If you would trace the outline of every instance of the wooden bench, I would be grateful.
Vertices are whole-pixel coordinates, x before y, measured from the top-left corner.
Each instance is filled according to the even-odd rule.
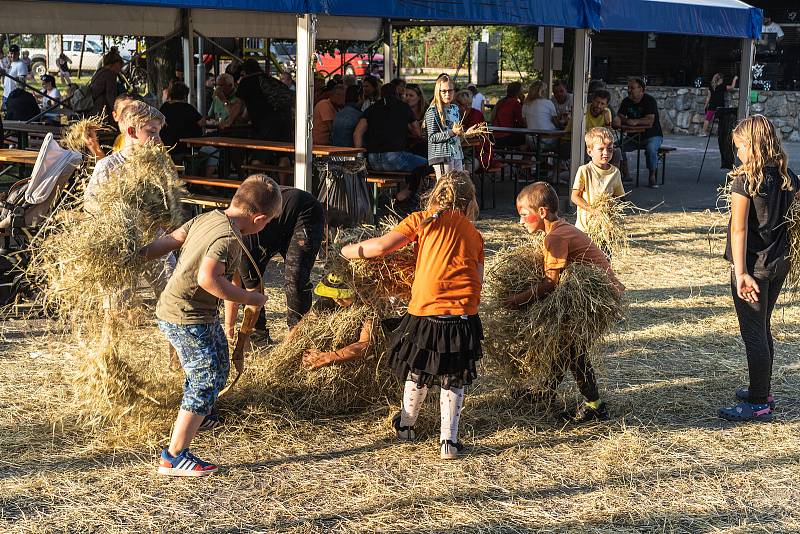
[[[218,179],[194,176],[182,176],[181,180],[188,184],[195,185],[233,189],[238,189],[243,182],[239,180],[225,179]]]
[[[294,166],[286,167],[281,167],[273,165],[259,164],[242,164],[241,167],[242,170],[260,173],[273,173],[290,174],[294,174]]]
[[[196,211],[202,211],[202,209],[228,208],[231,198],[213,196],[207,195],[189,194],[181,199],[182,203],[191,205],[196,207]]]
[[[658,150],[657,156],[658,160],[657,162],[656,171],[658,171],[658,162],[661,162],[661,185],[664,185],[665,181],[666,161],[667,154],[668,154],[677,150],[677,148],[673,147],[665,146],[661,146]],[[658,177],[656,177],[656,178],[658,182]]]
[[[377,216],[380,192],[383,188],[389,190],[403,186],[406,182],[407,177],[411,174],[407,172],[375,171],[368,170],[366,178],[367,183],[372,185],[373,193],[373,214]]]

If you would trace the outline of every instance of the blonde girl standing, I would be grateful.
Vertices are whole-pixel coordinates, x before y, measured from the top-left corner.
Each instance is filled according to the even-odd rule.
[[[478,311],[483,274],[484,256],[483,238],[473,224],[478,212],[474,186],[469,175],[463,171],[446,173],[437,182],[427,199],[427,209],[413,213],[386,235],[343,247],[342,254],[349,259],[378,257],[396,250],[413,241],[418,250],[411,300],[406,314],[390,340],[388,352],[390,364],[399,378],[405,381],[402,409],[392,420],[399,439],[412,441],[416,436],[414,425],[429,388],[434,385],[441,386],[440,399],[441,422],[440,435],[440,455],[442,459],[456,459],[462,447],[458,440],[458,429],[465,388],[476,376],[476,361],[481,358],[483,333]]]
[[[798,194],[798,178],[787,166],[787,156],[771,122],[763,115],[755,115],[742,120],[732,133],[741,165],[730,171],[731,187],[731,213],[725,257],[734,265],[731,274],[731,291],[748,362],[749,386],[738,389],[735,394],[741,402],[732,407],[719,409],[718,414],[721,418],[734,421],[767,421],[771,419],[775,400],[770,392],[774,353],[774,348],[771,330],[771,315],[790,268],[788,230],[786,215],[793,200]]]
[[[458,106],[454,103],[455,89],[453,82],[448,75],[442,74],[437,78],[432,101],[425,114],[425,125],[428,141],[428,164],[433,166],[438,180],[445,174],[452,171],[463,171],[463,153],[461,147],[461,140],[459,136],[463,131],[460,122],[460,115]]]

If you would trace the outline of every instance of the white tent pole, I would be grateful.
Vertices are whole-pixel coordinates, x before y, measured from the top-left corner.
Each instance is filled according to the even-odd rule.
[[[588,29],[576,29],[575,33],[573,85],[573,106],[571,140],[571,158],[570,173],[568,180],[570,184],[577,171],[578,167],[583,164],[585,151],[584,144],[584,118],[587,98],[586,94],[589,59],[589,44]]]
[[[384,59],[384,83],[389,83],[393,78],[393,71],[392,67],[393,63],[393,50],[392,25],[390,20],[384,26],[385,30],[384,53],[383,51]]]
[[[196,98],[196,94],[193,73],[194,45],[194,34],[192,24],[191,9],[186,9],[181,11],[182,19],[182,41],[184,81],[188,87],[190,92],[188,101],[191,102]]]
[[[553,28],[548,26],[544,28],[543,32],[544,36],[544,45],[542,59],[542,78],[547,88],[548,93],[552,91],[553,79],[553,51],[554,47]]]
[[[198,36],[197,38],[198,46],[197,45],[198,62],[196,68],[196,77],[197,109],[201,115],[206,116],[206,88],[205,84],[206,78],[206,73],[205,64],[203,61],[203,38]]]
[[[305,191],[311,191],[312,183],[312,144],[311,127],[313,108],[313,89],[312,58],[315,49],[316,15],[305,14],[297,18],[296,89],[295,132],[295,187]]]
[[[750,98],[750,93],[752,82],[752,71],[755,48],[755,43],[753,39],[741,39],[741,53],[739,79],[738,119],[741,120],[745,118],[749,115]]]

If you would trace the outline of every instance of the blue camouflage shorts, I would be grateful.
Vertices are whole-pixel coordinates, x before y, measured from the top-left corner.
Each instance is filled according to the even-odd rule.
[[[227,340],[220,322],[192,325],[180,325],[160,320],[157,325],[176,351],[186,376],[181,409],[201,415],[209,415],[219,394],[226,384],[230,369],[230,364]]]

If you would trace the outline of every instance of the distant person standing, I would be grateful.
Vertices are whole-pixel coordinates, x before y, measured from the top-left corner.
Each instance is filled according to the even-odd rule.
[[[551,100],[555,106],[558,117],[559,125],[558,123],[559,128],[564,128],[570,121],[573,110],[574,102],[574,98],[572,94],[568,92],[567,86],[565,82],[561,80],[558,80],[553,83],[553,96]]]
[[[9,48],[8,57],[8,67],[5,72],[10,76],[4,76],[3,83],[3,107],[5,110],[7,100],[13,91],[19,86],[18,82],[10,77],[11,76],[19,80],[24,81],[28,75],[28,70],[24,63],[20,58],[20,50],[18,45],[12,44]]]
[[[98,70],[93,77],[90,86],[92,96],[94,101],[93,114],[97,115],[103,113],[110,118],[116,98],[120,93],[117,81],[118,76],[122,69],[124,62],[119,54],[112,51],[106,54],[103,58],[103,67]]]
[[[30,80],[34,80],[31,71],[32,62],[30,58],[30,53],[27,49],[22,52],[21,60],[25,65],[28,73],[26,77]]]
[[[472,98],[472,102],[471,107],[483,113],[484,113],[484,105],[486,101],[486,97],[481,93],[478,90],[475,84],[468,84],[467,88],[471,94]]]
[[[703,130],[701,136],[707,136],[709,133],[709,128],[714,119],[715,113],[718,108],[725,107],[725,94],[736,86],[738,76],[734,76],[731,85],[725,85],[723,77],[721,73],[716,73],[712,78],[710,86],[705,103],[705,116],[703,126]]]
[[[56,62],[59,70],[59,74],[62,84],[66,85],[70,85],[72,83],[70,78],[69,65],[72,61],[62,52],[58,57]]]
[[[766,33],[772,33],[776,34],[776,41],[779,45],[781,43],[784,37],[784,33],[780,25],[779,25],[772,20],[771,16],[765,14],[763,17],[762,27],[761,31],[762,35]]]

